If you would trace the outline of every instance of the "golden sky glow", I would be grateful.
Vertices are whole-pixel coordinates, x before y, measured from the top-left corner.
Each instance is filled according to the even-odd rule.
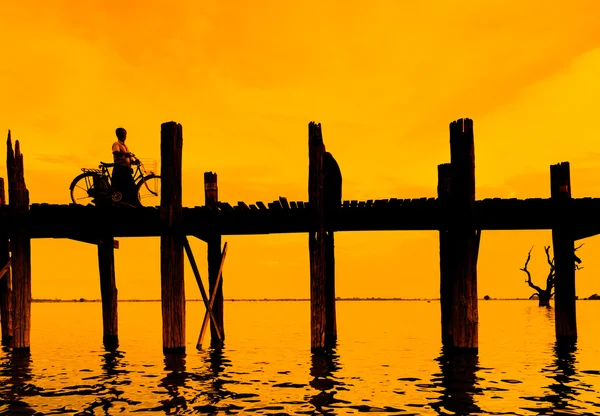
[[[0,4],[0,45],[4,62],[0,69],[0,131],[11,129],[15,139],[20,139],[25,157],[26,180],[32,202],[69,203],[68,185],[81,167],[95,167],[100,160],[110,161],[115,127],[128,129],[128,145],[136,155],[160,160],[160,123],[172,120],[182,123],[184,135],[184,205],[203,205],[203,171],[217,171],[221,201],[271,201],[285,195],[290,200],[306,200],[308,171],[307,124],[311,119],[322,123],[326,149],[334,154],[343,172],[343,199],[435,197],[438,164],[449,161],[449,122],[462,117],[474,118],[477,197],[549,197],[549,164],[570,160],[574,197],[600,196],[600,155],[598,105],[600,97],[600,5],[597,0],[562,2],[449,1],[421,2],[373,1],[234,2],[184,1],[25,1]],[[344,296],[437,297],[439,289],[438,237],[436,232],[377,232],[336,234],[337,295]],[[226,298],[309,296],[307,235],[228,237],[229,249],[224,276]],[[549,232],[483,232],[479,265],[479,294],[495,297],[529,296],[521,268],[530,247],[535,244],[531,268],[538,283],[546,276],[542,245],[551,243]],[[33,297],[48,298],[100,297],[95,246],[63,240],[35,241],[32,246]],[[120,299],[160,297],[159,239],[121,239],[121,248],[116,253],[117,281]],[[579,251],[586,267],[576,275],[579,296],[600,293],[600,245],[594,237]],[[187,297],[200,297],[189,267],[187,268]],[[193,241],[197,259],[205,260],[205,244]]]

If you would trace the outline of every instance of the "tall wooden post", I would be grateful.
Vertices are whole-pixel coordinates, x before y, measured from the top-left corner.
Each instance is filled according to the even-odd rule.
[[[326,308],[326,252],[324,214],[324,196],[323,192],[324,178],[323,160],[325,151],[321,130],[321,125],[311,122],[309,126],[309,204],[314,213],[311,229],[309,233],[310,273],[311,291],[310,295],[311,303],[311,350],[326,348],[326,323],[327,319]]]
[[[473,123],[471,119],[461,119],[450,123],[451,170],[452,174],[451,178],[450,201],[451,205],[452,221],[450,225],[449,243],[452,247],[453,271],[453,292],[451,328],[453,349],[478,349],[477,259],[479,240],[479,235],[475,227],[475,169]]]
[[[337,340],[336,310],[335,287],[335,259],[334,232],[336,224],[336,218],[342,203],[342,177],[340,168],[334,157],[329,152],[325,152],[323,158],[324,181],[323,186],[325,237],[325,312],[326,316],[325,327],[325,345],[328,347],[334,346]]]
[[[451,164],[447,163],[438,165],[438,183],[437,192],[440,205],[440,214],[442,217],[442,221],[446,226],[446,228],[441,228],[439,232],[440,277],[440,296],[441,318],[441,334],[442,344],[447,347],[452,347],[452,328],[451,324],[453,305],[453,280],[452,247],[450,243],[450,239],[449,232],[447,228],[449,201],[451,186],[451,174],[452,176]]]
[[[11,346],[13,333],[12,322],[12,309],[11,268],[7,267],[4,276],[0,278],[0,309],[1,331],[1,344],[7,346]],[[9,245],[9,236],[7,230],[3,229],[0,232],[0,268],[6,267],[10,258]],[[0,206],[4,207],[6,204],[6,199],[4,178],[0,178]]]
[[[554,202],[556,215],[556,225],[552,230],[552,234],[555,268],[555,326],[557,341],[573,341],[577,339],[576,311],[575,265],[574,239],[569,224],[568,204],[571,197],[570,166],[568,161],[550,166],[551,190],[551,197]]]
[[[30,240],[28,228],[29,195],[25,185],[24,176],[23,156],[20,151],[20,145],[18,139],[15,143],[14,154],[9,130],[7,145],[7,167],[9,178],[9,201],[11,208],[12,221],[11,240],[13,279],[12,305],[13,309],[13,350],[29,351],[30,347],[31,303],[31,277]]]
[[[116,285],[114,262],[114,237],[106,237],[99,242],[98,247],[98,256],[102,305],[103,327],[103,342],[106,348],[111,349],[118,347],[118,324],[117,301],[118,293]]]
[[[209,293],[212,294],[217,283],[218,276],[221,263],[221,235],[216,234],[208,237],[207,242]],[[219,340],[215,326],[211,319],[210,325],[211,329],[211,345],[216,346],[225,339],[224,322],[223,275],[218,282],[218,288],[215,297],[212,309],[215,319],[218,325],[221,336],[221,341]],[[212,172],[204,172],[205,196],[205,206],[215,209],[217,207],[218,197],[218,191],[217,174]]]
[[[175,122],[169,122],[161,124],[161,204],[160,209],[161,233],[161,294],[163,329],[163,352],[168,353],[185,353],[185,302],[184,279],[184,264],[182,235],[182,148],[183,142],[181,125]]]

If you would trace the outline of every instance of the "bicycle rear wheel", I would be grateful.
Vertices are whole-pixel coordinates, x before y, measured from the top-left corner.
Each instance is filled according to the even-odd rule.
[[[150,174],[141,179],[137,184],[138,197],[141,204],[145,206],[153,206],[155,207],[160,206],[161,196],[161,179],[160,175]]]

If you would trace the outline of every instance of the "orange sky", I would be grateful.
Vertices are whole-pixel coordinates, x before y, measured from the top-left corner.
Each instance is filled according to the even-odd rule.
[[[22,141],[27,182],[32,202],[69,203],[68,185],[82,166],[95,167],[100,160],[108,160],[116,126],[127,127],[129,148],[139,156],[160,159],[160,123],[172,120],[182,123],[184,134],[184,205],[203,205],[203,171],[218,172],[221,201],[271,201],[285,195],[290,200],[307,200],[307,125],[312,119],[322,123],[327,150],[333,152],[343,172],[343,199],[435,197],[438,164],[449,161],[448,122],[463,117],[474,118],[475,132],[477,197],[549,197],[549,164],[570,160],[574,197],[600,196],[600,152],[597,102],[600,98],[600,7],[596,0],[564,2],[438,1],[433,3],[378,1],[237,2],[235,9],[226,2],[75,0],[25,1],[0,4],[0,49],[5,63],[0,68],[0,127]],[[336,234],[337,295],[344,296],[437,297],[439,284],[438,241],[437,232],[377,232]],[[224,276],[226,297],[309,297],[307,235],[228,237],[229,249]],[[99,298],[96,247],[65,240],[35,241],[32,245],[33,296],[37,298]],[[483,232],[479,264],[479,294],[495,297],[529,296],[521,268],[529,248],[536,244],[531,267],[539,282],[546,272],[542,245],[551,243],[549,232]],[[119,298],[159,298],[159,239],[122,239],[116,261]],[[594,237],[579,251],[586,267],[576,275],[579,296],[600,292],[600,245]],[[205,277],[205,244],[193,240],[192,244]],[[200,297],[189,267],[186,271],[188,298]]]

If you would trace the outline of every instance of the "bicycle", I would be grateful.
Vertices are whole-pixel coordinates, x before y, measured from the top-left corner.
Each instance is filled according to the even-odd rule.
[[[123,197],[122,193],[115,190],[112,185],[112,177],[110,168],[114,167],[115,163],[100,162],[98,169],[90,168],[81,168],[83,173],[74,178],[69,187],[70,191],[71,199],[74,204],[86,205],[91,202],[97,205],[115,203],[120,203]],[[144,206],[160,206],[160,188],[161,180],[160,175],[151,170],[147,171],[143,163],[132,154],[132,167],[136,166],[133,175],[140,203],[144,202]]]

